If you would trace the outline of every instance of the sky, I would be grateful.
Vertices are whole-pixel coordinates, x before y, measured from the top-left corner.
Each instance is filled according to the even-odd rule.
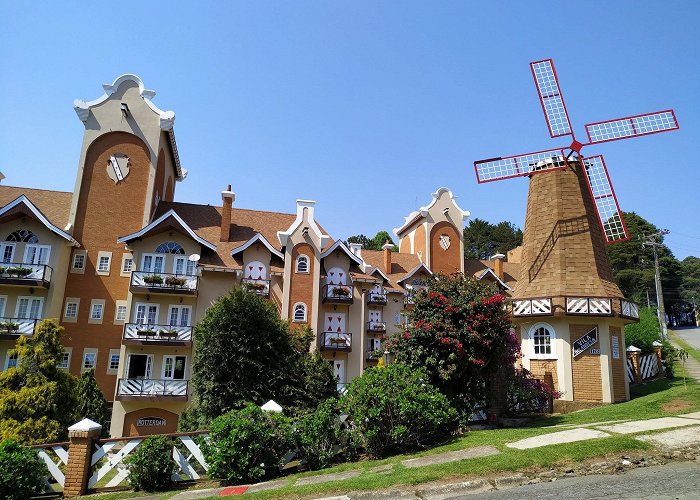
[[[622,210],[636,212],[657,226],[671,230],[665,241],[677,257],[700,256],[700,176],[694,144],[700,139],[700,66],[696,63],[700,47],[697,24],[700,2],[690,0],[553,2],[491,1],[382,1],[22,2],[0,0],[0,170],[6,177],[2,184],[73,191],[84,127],[71,107],[74,99],[93,100],[103,95],[102,85],[125,73],[136,73],[156,95],[153,103],[176,114],[175,130],[181,162],[190,174],[176,189],[176,201],[221,205],[220,192],[231,183],[236,207],[294,213],[296,198],[316,200],[316,218],[334,239],[400,227],[409,213],[428,204],[438,187],[449,187],[471,217],[524,225],[528,179],[520,178],[478,185],[474,171],[474,160],[568,146],[568,137],[550,139],[529,67],[531,61],[553,57],[575,134],[581,140],[587,123],[673,108],[680,124],[679,131],[586,147],[584,154],[603,154]]]

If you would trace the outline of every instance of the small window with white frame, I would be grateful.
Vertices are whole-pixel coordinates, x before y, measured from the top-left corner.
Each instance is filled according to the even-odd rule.
[[[126,321],[127,317],[127,300],[117,300],[116,302],[114,322],[119,323]]]
[[[87,254],[85,250],[74,250],[71,268],[71,273],[84,274],[86,268],[87,260]]]
[[[124,276],[128,276],[133,269],[133,255],[130,253],[126,253],[122,255],[122,262],[120,275]]]
[[[18,367],[19,360],[19,356],[16,351],[12,353],[8,352],[6,358],[5,369],[14,368]]]
[[[309,271],[309,259],[307,255],[301,255],[297,256],[296,263],[296,272],[299,273],[308,273]]]
[[[102,323],[104,315],[105,305],[105,299],[93,299],[91,302],[90,311],[90,315],[88,319],[88,323],[98,324]]]
[[[307,322],[307,306],[303,303],[298,303],[294,305],[293,314],[293,322]]]
[[[79,302],[80,302],[79,298],[66,298],[66,303],[64,313],[64,321],[73,322],[77,321],[79,306]]]
[[[107,372],[109,374],[116,374],[118,370],[120,361],[120,349],[111,349],[109,353]]]
[[[81,371],[87,371],[91,369],[96,368],[97,353],[94,349],[90,351],[84,352],[82,365],[81,367]]]
[[[96,274],[101,275],[109,275],[110,271],[111,264],[112,252],[100,251],[98,254],[97,265],[96,270]]]
[[[68,370],[70,365],[71,352],[68,350],[64,350],[64,351],[58,360],[57,367],[60,369]]]
[[[555,335],[554,330],[549,324],[543,323],[538,323],[530,327],[529,334],[531,345],[531,357],[536,359],[549,358],[555,358]]]

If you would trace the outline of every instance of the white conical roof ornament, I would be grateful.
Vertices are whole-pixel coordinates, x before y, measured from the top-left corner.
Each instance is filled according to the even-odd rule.
[[[102,429],[101,425],[87,418],[85,418],[67,428],[70,431],[85,432],[94,430],[98,429]]]
[[[269,400],[268,402],[261,406],[261,409],[265,411],[269,411],[277,413],[281,413],[283,412],[283,408],[273,400]]]

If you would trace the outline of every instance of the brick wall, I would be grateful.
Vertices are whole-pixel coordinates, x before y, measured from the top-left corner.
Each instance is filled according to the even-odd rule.
[[[610,353],[611,353],[610,357],[612,369],[612,377],[613,401],[616,402],[627,401],[626,392],[627,377],[626,370],[626,353],[622,329],[618,327],[610,326]],[[619,359],[613,359],[612,354],[612,337],[617,335],[619,343]]]
[[[536,360],[534,359],[530,361],[530,371],[533,376],[538,379],[543,380],[545,376],[545,372],[551,372],[553,378],[554,388],[555,390],[559,390],[559,389],[556,360]]]
[[[590,349],[600,349],[600,341],[597,341],[593,346],[572,360],[573,382],[573,399],[579,401],[602,401],[602,381],[601,374],[600,355],[594,355],[590,353]],[[573,348],[573,342],[597,326],[595,325],[571,325],[571,342]]]
[[[430,266],[432,271],[449,275],[461,271],[460,235],[451,223],[444,221],[433,226],[430,237]],[[450,245],[446,251],[440,245],[440,237],[443,235],[449,236]]]
[[[306,243],[300,243],[295,246],[292,251],[292,269],[289,287],[289,319],[293,321],[294,309],[294,305],[299,302],[305,303],[307,307],[307,323],[313,325],[314,304],[313,295],[315,260],[313,247]],[[309,265],[309,273],[296,273],[296,259],[300,254],[304,254],[308,257]]]

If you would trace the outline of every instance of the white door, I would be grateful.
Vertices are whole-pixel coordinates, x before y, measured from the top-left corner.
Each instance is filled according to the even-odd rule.
[[[330,312],[326,314],[326,322],[325,331],[339,334],[346,332],[345,325],[345,313]]]
[[[191,306],[170,305],[168,315],[169,326],[190,326],[191,316]]]
[[[0,243],[0,258],[3,263],[12,263],[14,258],[14,254],[15,246],[13,243]]]
[[[248,264],[246,268],[245,277],[246,279],[257,280],[266,280],[266,266],[259,261],[255,261]]]
[[[333,366],[333,371],[335,379],[338,384],[345,384],[345,360],[332,360]]]
[[[145,324],[149,324],[153,325],[158,324],[159,312],[159,306],[156,304],[148,304],[140,303],[136,304],[134,322],[141,325]]]
[[[145,272],[154,273],[160,273],[164,272],[165,256],[162,254],[144,254],[142,258],[142,262],[141,271]]]
[[[47,265],[49,259],[51,247],[47,245],[28,244],[25,249],[24,262],[26,264]]]
[[[347,276],[344,270],[338,267],[333,267],[328,271],[326,279],[327,285],[347,285]]]
[[[128,379],[151,379],[152,363],[152,355],[136,354],[130,354],[127,361],[126,374]]]
[[[195,262],[191,261],[186,257],[182,256],[175,256],[174,258],[173,269],[172,273],[178,275],[195,275]]]
[[[381,340],[377,338],[369,338],[368,341],[368,350],[371,351],[376,351],[381,350]]]
[[[41,317],[43,305],[43,298],[31,297],[18,297],[15,314],[15,318],[28,319],[40,319]]]
[[[381,310],[370,310],[369,313],[369,318],[370,326],[372,326],[377,323],[380,323],[382,320],[382,314]]]
[[[186,356],[165,355],[163,359],[162,378],[168,380],[183,380],[185,376]]]
[[[7,301],[7,297],[6,295],[2,295],[1,297],[0,295],[0,317],[4,317],[5,315],[5,308]]]

